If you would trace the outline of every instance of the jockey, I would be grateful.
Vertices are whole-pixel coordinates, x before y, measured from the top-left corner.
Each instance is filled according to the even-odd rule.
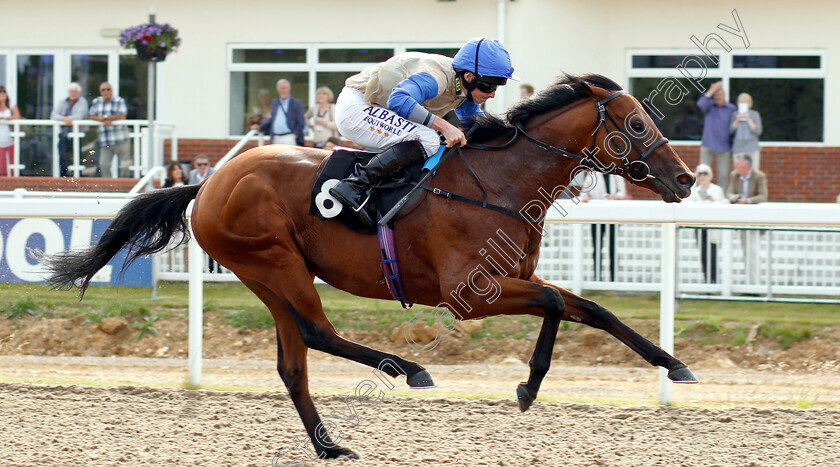
[[[509,54],[497,39],[473,38],[460,48],[454,58],[417,52],[408,52],[399,54],[384,62],[367,67],[358,74],[348,78],[337,100],[335,113],[337,126],[342,136],[368,149],[383,151],[371,159],[365,166],[357,165],[355,173],[330,189],[330,194],[357,213],[360,221],[371,227],[376,223],[363,208],[371,188],[384,179],[398,173],[404,168],[433,156],[440,156],[445,148],[457,144],[466,145],[464,132],[441,117],[453,110],[461,121],[483,114],[480,105],[494,96],[497,86],[506,84],[507,79],[516,79]],[[443,135],[444,147],[438,132]]]

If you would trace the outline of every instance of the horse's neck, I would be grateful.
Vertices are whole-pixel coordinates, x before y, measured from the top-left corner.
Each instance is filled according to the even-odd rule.
[[[579,163],[575,160],[541,148],[520,134],[516,143],[506,150],[481,152],[481,170],[476,169],[488,189],[506,198],[512,198],[508,202],[521,207],[534,200],[550,204],[570,185]],[[591,123],[585,117],[585,109],[581,107],[572,111],[563,113],[557,116],[546,116],[543,125],[538,121],[527,130],[530,135],[560,149],[583,156],[582,152],[589,142],[584,140],[589,134]]]

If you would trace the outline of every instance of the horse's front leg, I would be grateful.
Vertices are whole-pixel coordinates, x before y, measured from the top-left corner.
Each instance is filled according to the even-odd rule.
[[[598,329],[604,330],[618,339],[654,366],[659,366],[668,370],[668,378],[678,383],[698,383],[697,379],[685,364],[639,334],[622,322],[612,313],[600,305],[590,300],[585,299],[569,291],[549,283],[541,278],[534,276],[534,281],[551,287],[559,292],[563,298],[565,305],[563,320],[582,323]]]
[[[455,293],[449,295],[455,298],[450,309],[458,319],[470,319],[503,314],[530,314],[543,316],[542,326],[530,363],[530,374],[527,382],[520,383],[516,391],[516,397],[521,411],[526,411],[536,398],[542,381],[549,369],[557,332],[564,313],[564,300],[558,290],[540,283],[498,276],[485,276],[478,280],[471,281],[468,287],[453,288]]]

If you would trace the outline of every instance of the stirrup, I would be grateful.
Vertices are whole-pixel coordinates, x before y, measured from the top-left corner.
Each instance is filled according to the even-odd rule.
[[[353,208],[354,213],[358,213],[361,211],[365,208],[365,206],[371,198],[372,196],[372,190],[367,191],[367,196],[364,201],[360,204],[358,208]]]

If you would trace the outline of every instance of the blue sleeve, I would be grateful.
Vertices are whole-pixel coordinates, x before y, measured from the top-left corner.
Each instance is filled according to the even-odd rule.
[[[704,92],[697,101],[697,105],[701,110],[704,114],[708,112],[711,109],[714,102],[711,98],[707,97]]]
[[[430,112],[418,104],[437,96],[439,92],[438,83],[429,73],[418,73],[410,76],[399,83],[392,90],[387,103],[389,109],[395,112],[400,116],[416,123],[423,125],[428,125],[434,118]]]
[[[476,116],[484,116],[484,114],[480,107],[480,105],[474,102],[468,101],[464,101],[459,107],[455,109],[456,116],[458,117],[461,122],[465,122],[468,118]]]

